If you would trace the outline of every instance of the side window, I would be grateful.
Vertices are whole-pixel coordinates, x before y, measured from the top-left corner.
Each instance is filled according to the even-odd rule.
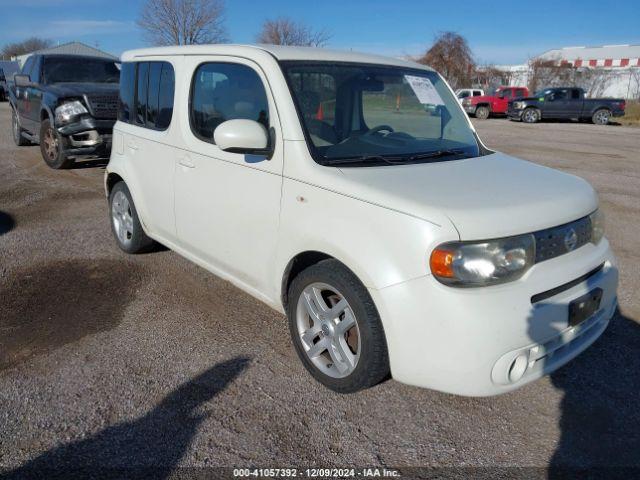
[[[482,92],[478,90],[474,90],[473,92],[473,96],[482,96]]]
[[[175,78],[173,66],[167,62],[161,62],[162,67],[160,74],[158,92],[158,102],[157,115],[155,123],[155,128],[161,130],[167,129],[170,125],[173,111],[175,83]]]
[[[458,98],[462,99],[465,98],[469,97],[469,91],[463,91],[459,94]]]
[[[507,99],[511,98],[512,94],[512,90],[510,89],[503,89],[502,92],[503,98]]]
[[[170,126],[173,110],[175,83],[174,67],[168,62],[143,62],[133,63],[127,62],[122,65],[120,80],[119,117],[120,121],[158,130],[165,130]]]
[[[159,89],[160,85],[160,79],[162,68],[162,63],[158,62],[149,63],[147,107],[146,118],[146,125],[151,128],[155,128],[158,113]]]
[[[526,95],[525,90],[523,89],[517,89],[516,92],[516,96],[519,97],[525,97]]]
[[[221,63],[204,63],[197,68],[193,78],[190,97],[190,121],[192,130],[197,137],[209,143],[214,143],[213,133],[217,126],[225,121],[233,119],[250,119],[261,123],[269,129],[269,121],[268,102],[265,90],[261,80],[257,73],[249,67],[241,64]]]
[[[581,97],[581,91],[577,89],[573,89],[571,92],[571,98],[575,100],[580,99]]]
[[[136,83],[137,83],[136,101],[135,99],[136,108],[135,123],[144,126],[146,122],[147,97],[148,87],[149,62],[138,63]]]
[[[135,82],[136,68],[136,63],[127,62],[122,64],[120,80],[119,108],[118,119],[123,122],[131,123],[133,119],[133,109],[135,92],[136,86]]]

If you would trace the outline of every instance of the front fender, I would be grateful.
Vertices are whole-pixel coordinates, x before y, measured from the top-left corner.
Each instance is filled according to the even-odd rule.
[[[290,261],[301,252],[314,251],[328,255],[340,261],[355,273],[366,287],[378,289],[430,274],[428,257],[435,246],[446,241],[458,240],[459,236],[452,224],[438,226],[421,219],[302,182],[285,178],[283,186],[280,230],[273,284],[280,286],[282,277]],[[273,292],[275,298],[280,298],[281,292]]]

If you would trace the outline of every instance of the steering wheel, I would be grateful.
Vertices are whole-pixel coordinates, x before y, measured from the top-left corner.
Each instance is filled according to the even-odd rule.
[[[379,125],[370,129],[365,133],[364,132],[364,136],[368,136],[372,135],[381,131],[387,131],[393,134],[394,130],[391,126],[387,125]]]

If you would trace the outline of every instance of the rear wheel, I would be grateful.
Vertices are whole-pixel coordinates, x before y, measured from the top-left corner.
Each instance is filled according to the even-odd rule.
[[[130,193],[125,183],[121,181],[116,184],[111,191],[109,197],[109,206],[112,231],[119,247],[124,251],[131,254],[147,252],[152,248],[154,241],[146,235],[143,229]]]
[[[25,146],[31,143],[25,138],[22,135],[23,130],[20,126],[18,118],[16,113],[14,109],[12,109],[12,134],[14,142],[17,146]]]
[[[385,335],[379,315],[367,290],[353,273],[336,260],[325,260],[302,271],[292,282],[289,289],[290,302],[287,308],[290,331],[295,348],[303,364],[315,379],[330,389],[342,393],[350,393],[373,386],[389,375],[389,366]]]
[[[606,125],[609,123],[610,115],[611,117],[611,112],[607,109],[599,109],[593,114],[592,119],[593,123],[599,125]]]
[[[525,123],[534,123],[538,122],[540,118],[540,114],[538,110],[534,108],[526,108],[522,114],[522,121]]]
[[[475,117],[483,120],[488,118],[490,114],[490,111],[488,107],[484,106],[479,106],[478,108],[477,106],[475,113]]]
[[[59,134],[53,127],[49,119],[45,119],[41,121],[40,138],[40,147],[42,156],[46,164],[53,169],[65,169],[71,167],[75,161],[67,157],[62,140]]]

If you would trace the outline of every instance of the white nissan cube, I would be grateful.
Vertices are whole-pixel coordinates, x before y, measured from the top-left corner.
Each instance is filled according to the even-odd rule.
[[[369,387],[390,376],[404,383],[467,396],[485,396],[505,393],[551,372],[578,355],[600,336],[616,310],[618,273],[593,188],[583,179],[487,149],[482,143],[446,81],[429,67],[400,59],[312,48],[263,46],[205,45],[137,50],[123,53],[119,110],[105,182],[112,231],[120,248],[129,254],[146,251],[159,242],[287,315],[294,348],[310,375],[332,390],[348,393]]]

